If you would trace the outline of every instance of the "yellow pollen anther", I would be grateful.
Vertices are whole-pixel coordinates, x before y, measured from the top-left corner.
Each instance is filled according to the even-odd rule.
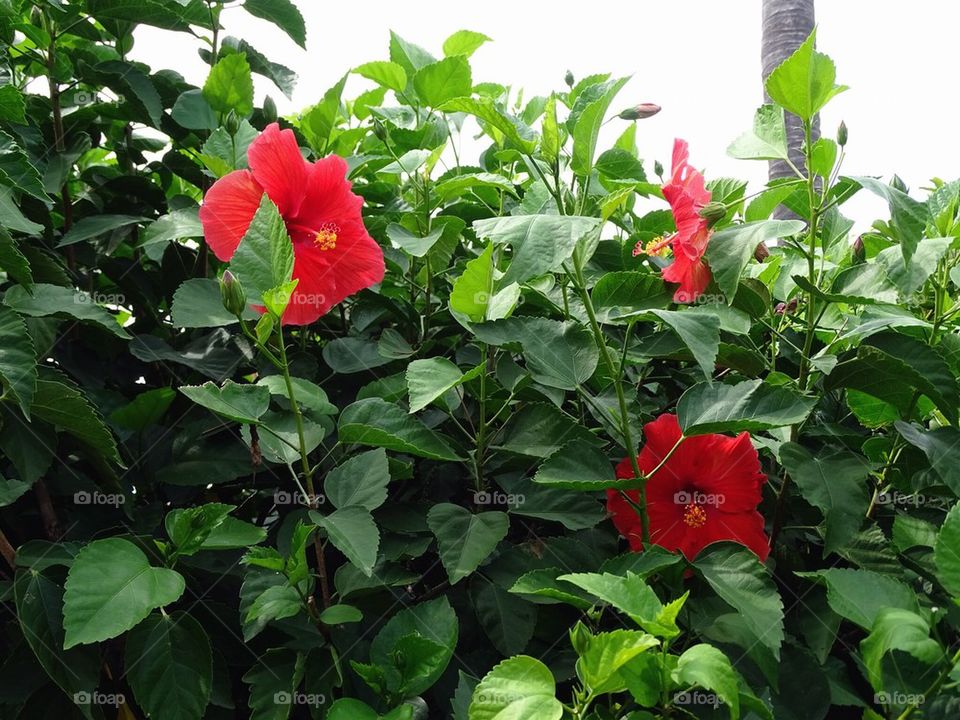
[[[698,505],[692,503],[686,506],[683,517],[683,520],[686,525],[692,528],[700,528],[706,523],[707,519],[706,512]]]
[[[315,232],[314,241],[320,250],[330,250],[335,248],[338,235],[339,227],[333,223],[325,223]]]

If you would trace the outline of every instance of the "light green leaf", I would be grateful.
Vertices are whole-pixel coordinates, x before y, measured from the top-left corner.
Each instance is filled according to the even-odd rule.
[[[500,144],[504,137],[524,153],[532,153],[536,146],[536,135],[529,127],[516,118],[499,109],[491,98],[487,97],[480,98],[460,97],[446,102],[439,109],[444,113],[462,112],[474,115],[486,126],[486,131]]]
[[[595,694],[620,692],[626,689],[627,681],[619,672],[622,668],[639,655],[659,645],[659,641],[651,635],[637,631],[621,629],[588,636],[586,647],[581,653],[576,663],[577,673],[587,687]]]
[[[913,199],[907,194],[874,178],[866,177],[853,177],[851,179],[867,190],[883,198],[887,201],[891,215],[890,226],[897,232],[904,262],[909,264],[921,241],[929,216],[929,210],[925,204]]]
[[[187,613],[177,613],[170,615],[152,615],[135,627],[126,640],[125,659],[126,675],[138,704],[149,717],[158,720],[199,720],[204,717],[212,686],[212,653],[209,640],[202,626]]]
[[[706,256],[715,280],[718,286],[724,294],[727,304],[732,304],[737,292],[737,288],[743,272],[759,244],[802,232],[806,225],[798,220],[762,220],[755,222],[730,226],[714,232],[707,247]]]
[[[676,668],[671,672],[672,680],[682,686],[699,686],[714,692],[728,707],[731,720],[735,720],[740,717],[740,698],[738,677],[727,656],[713,646],[705,644],[697,644],[685,650],[678,660]]]
[[[92,541],[78,553],[69,571],[65,587],[64,606],[65,650],[80,644],[92,643],[115,637],[137,625],[154,609],[173,603],[181,596],[185,588],[184,578],[173,570],[152,567],[143,551],[130,542],[119,537]]]
[[[478,238],[490,239],[495,245],[509,245],[512,251],[512,258],[509,266],[498,284],[502,287],[514,282],[521,283],[557,269],[570,258],[579,240],[588,234],[599,230],[600,222],[599,218],[553,215],[523,215],[498,217],[474,221],[473,226]]]
[[[293,246],[277,206],[264,194],[258,210],[230,262],[230,269],[240,280],[249,298],[254,302],[259,303],[264,292],[282,285],[291,279],[294,261]]]
[[[228,380],[220,387],[210,381],[200,386],[183,386],[178,389],[194,402],[226,418],[240,423],[257,424],[269,407],[270,393],[268,389],[259,385],[241,384]]]
[[[420,237],[412,233],[404,227],[396,223],[391,223],[387,228],[387,236],[393,243],[411,255],[418,258],[424,257],[442,237],[444,233],[444,227],[439,227],[424,237]]]
[[[780,461],[796,484],[804,498],[823,513],[826,526],[824,533],[824,549],[826,553],[835,552],[849,541],[857,534],[869,504],[867,481],[871,469],[866,459],[847,451],[821,451],[815,456],[798,444],[790,442],[780,446]]]
[[[471,320],[475,322],[481,322],[486,318],[491,299],[493,295],[494,271],[492,256],[494,244],[490,243],[481,255],[469,261],[466,265],[464,272],[454,281],[450,297],[450,310],[464,314]]]
[[[389,465],[386,453],[381,447],[352,457],[329,472],[324,480],[324,490],[326,498],[337,508],[345,508],[349,506],[357,506],[373,511],[385,502],[387,495],[387,486],[390,480]]]
[[[454,98],[469,96],[472,90],[472,80],[470,66],[465,56],[459,55],[454,55],[424,66],[417,71],[413,78],[413,85],[419,98],[429,107],[436,108],[442,106],[445,102]]]
[[[768,104],[759,107],[755,115],[752,131],[744,133],[727,148],[727,153],[732,157],[739,159],[770,160],[789,159],[786,130],[782,108]]]
[[[882,666],[883,656],[894,650],[908,653],[924,664],[932,665],[943,659],[943,650],[937,641],[929,637],[930,628],[926,620],[915,613],[897,608],[886,608],[879,611],[874,621],[869,636],[862,640],[860,646],[869,681],[874,690],[880,691],[884,689]]]
[[[520,655],[501,662],[488,673],[474,689],[468,712],[468,720],[547,720],[559,720],[563,715],[563,706],[556,696],[556,683],[548,667],[538,660],[528,656]]]
[[[223,114],[233,111],[242,118],[253,112],[254,91],[250,67],[245,55],[241,53],[231,53],[221,58],[212,68],[203,87],[203,96],[213,110]]]
[[[920,611],[916,597],[911,589],[905,584],[889,576],[863,569],[839,568],[828,568],[820,571],[797,573],[798,575],[816,580],[827,587],[827,601],[834,612],[867,630],[871,629],[880,613],[887,608],[897,608],[916,613]]]
[[[414,413],[428,406],[432,402],[454,388],[478,375],[478,371],[472,370],[465,374],[451,361],[441,357],[431,358],[411,361],[407,368],[406,378],[410,403],[410,414]]]
[[[598,97],[581,109],[578,117],[571,113],[576,120],[571,133],[574,141],[571,162],[571,169],[579,176],[589,175],[592,166],[601,127],[608,109],[615,96],[630,78],[621,78],[607,84],[602,95]]]
[[[458,30],[448,37],[444,42],[442,46],[443,52],[447,56],[463,55],[469,57],[480,47],[487,42],[492,40],[491,38],[482,33],[468,30]]]
[[[319,616],[320,621],[327,625],[336,625],[359,622],[363,620],[363,613],[357,608],[353,606],[344,604],[335,604],[325,609]]]
[[[675,617],[687,596],[682,597],[679,604],[666,610],[654,592],[640,576],[628,571],[624,576],[607,573],[579,573],[562,575],[557,579],[573,584],[625,614],[638,625],[652,635],[669,638],[675,637],[680,632],[675,623]]]
[[[439,503],[432,507],[427,516],[427,524],[437,539],[439,556],[447,572],[451,584],[455,584],[472,573],[506,535],[509,528],[509,517],[503,512],[487,512],[475,514],[462,507],[448,503]]]
[[[705,377],[709,382],[713,376],[720,338],[720,318],[713,314],[653,309],[648,312],[667,324],[681,339],[693,355]]]
[[[816,399],[803,396],[787,386],[774,386],[759,380],[753,380],[730,385],[719,383],[700,383],[687,390],[681,397],[677,405],[678,419],[685,435],[690,436],[718,432],[756,431],[800,423],[805,419],[814,406]]]
[[[354,68],[353,72],[401,94],[406,88],[408,80],[405,70],[401,65],[388,61],[375,61],[366,63]]]
[[[809,122],[830,99],[847,88],[836,84],[836,71],[833,61],[827,56],[815,50],[816,30],[810,35],[792,55],[771,72],[766,81],[766,90],[771,99],[783,108]]]

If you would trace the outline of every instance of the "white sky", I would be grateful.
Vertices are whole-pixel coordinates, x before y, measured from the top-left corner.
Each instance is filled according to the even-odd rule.
[[[563,73],[570,68],[578,78],[598,71],[634,76],[614,104],[614,110],[639,102],[655,102],[664,108],[660,114],[639,124],[638,144],[642,159],[668,162],[674,136],[690,141],[692,161],[710,177],[729,175],[749,179],[754,192],[766,179],[766,163],[733,160],[725,155],[726,146],[751,123],[754,110],[762,100],[760,77],[760,0],[677,0],[670,2],[643,0],[592,0],[588,3],[500,0],[455,3],[450,0],[352,0],[345,2],[295,0],[307,20],[307,52],[299,48],[274,26],[234,7],[223,13],[225,32],[245,39],[271,59],[295,70],[301,78],[291,102],[267,81],[257,77],[258,98],[269,92],[284,115],[312,104],[347,70],[369,60],[388,59],[389,29],[442,57],[441,42],[458,28],[480,31],[494,38],[471,57],[474,82],[491,81],[525,88],[525,98],[563,87]],[[960,3],[937,0],[914,0],[907,5],[891,0],[818,0],[818,48],[835,59],[840,83],[851,86],[820,115],[824,134],[832,137],[841,118],[850,128],[844,174],[901,175],[916,197],[931,176],[955,179],[960,168],[960,144],[955,141],[958,103],[951,78],[956,64],[956,28],[960,23]],[[157,68],[174,68],[195,84],[202,84],[207,68],[196,53],[200,41],[188,35],[140,27],[132,56]],[[862,228],[887,212],[882,202],[863,192],[843,209]],[[353,75],[346,89],[350,97],[371,86],[366,80]],[[606,127],[611,136],[624,126],[616,120]]]

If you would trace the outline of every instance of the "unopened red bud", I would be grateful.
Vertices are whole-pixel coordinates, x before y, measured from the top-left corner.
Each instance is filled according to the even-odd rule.
[[[858,262],[862,262],[865,258],[865,247],[862,235],[859,235],[852,244],[852,251],[854,259]]]
[[[643,119],[651,117],[660,112],[661,108],[659,105],[652,103],[642,103],[627,109],[620,112],[618,116],[619,118],[630,121]]]
[[[710,226],[724,218],[727,212],[727,207],[723,202],[711,201],[702,207],[699,211],[699,215],[707,221]]]
[[[776,305],[774,310],[775,314],[779,315],[783,315],[786,310],[786,303],[781,302]]]
[[[754,253],[754,258],[760,263],[764,262],[766,258],[770,255],[770,253],[765,243],[759,243],[756,247]]]
[[[786,303],[786,313],[792,313],[797,309],[798,305],[798,298],[794,297]]]

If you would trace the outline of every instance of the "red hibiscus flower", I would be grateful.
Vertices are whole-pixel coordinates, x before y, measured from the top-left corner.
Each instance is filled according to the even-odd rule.
[[[706,189],[703,175],[688,163],[689,154],[687,142],[676,138],[673,150],[671,180],[661,188],[664,196],[670,205],[677,229],[676,233],[646,249],[639,242],[634,251],[634,256],[642,253],[653,254],[669,244],[672,248],[675,261],[661,272],[664,281],[680,284],[674,295],[674,302],[687,303],[695,301],[705,290],[711,278],[710,269],[703,263],[702,258],[707,246],[710,234],[708,221],[698,213],[711,199],[711,193]]]
[[[769,541],[764,531],[764,519],[755,509],[761,500],[761,488],[767,477],[761,472],[758,454],[751,443],[749,434],[745,432],[735,437],[711,434],[686,438],[647,482],[646,490],[651,542],[672,551],[679,550],[691,561],[708,544],[726,540],[743,544],[765,561],[769,553]],[[665,414],[644,426],[646,442],[638,457],[639,468],[645,474],[653,471],[674,447],[682,434],[675,414]],[[643,550],[640,519],[633,507],[616,490],[608,490],[607,508],[619,533],[627,538],[633,551]],[[628,457],[617,466],[617,477],[625,479],[635,477]],[[633,489],[626,494],[637,502],[639,492]]]
[[[250,146],[248,152],[249,170],[236,170],[217,180],[205,196],[200,215],[206,241],[220,261],[229,261],[254,217],[264,192],[276,205],[284,220],[293,245],[295,259],[293,277],[299,281],[283,317],[283,324],[305,325],[313,322],[347,297],[382,280],[385,269],[382,250],[366,231],[361,216],[362,198],[351,192],[351,183],[346,179],[347,165],[341,157],[331,155],[312,163],[303,159],[292,130],[282,130],[274,122]]]

